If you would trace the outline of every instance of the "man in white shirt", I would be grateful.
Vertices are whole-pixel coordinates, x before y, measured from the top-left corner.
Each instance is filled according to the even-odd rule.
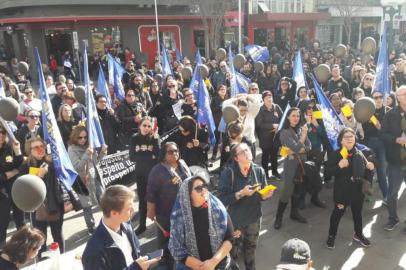
[[[114,185],[107,188],[101,197],[100,204],[103,214],[102,220],[87,244],[82,257],[83,270],[105,269],[114,270],[147,270],[153,264],[159,261],[160,258],[150,259],[146,256],[140,257],[140,244],[130,224],[127,223],[134,214],[134,204],[133,202],[135,195],[133,191],[127,187],[122,185]]]

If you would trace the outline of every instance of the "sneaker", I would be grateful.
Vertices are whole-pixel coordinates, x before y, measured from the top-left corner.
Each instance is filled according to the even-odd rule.
[[[387,231],[391,231],[395,229],[394,228],[398,225],[399,221],[390,221],[385,225],[384,229]]]
[[[328,238],[326,242],[328,250],[329,249],[334,249],[335,247],[335,237],[333,236],[328,236]]]
[[[355,234],[353,236],[353,240],[359,243],[364,247],[369,247],[371,246],[371,242],[366,238],[363,235],[359,237]]]

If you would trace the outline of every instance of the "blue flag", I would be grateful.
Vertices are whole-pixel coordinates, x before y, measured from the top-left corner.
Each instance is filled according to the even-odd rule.
[[[256,62],[267,62],[270,58],[270,56],[268,48],[257,45],[253,44],[255,45],[247,45],[245,46],[245,50],[255,63]]]
[[[113,107],[112,99],[111,98],[108,87],[103,70],[101,65],[99,62],[99,69],[97,86],[96,90],[101,94],[105,96],[107,100],[107,108],[109,108],[109,109]]]
[[[379,53],[378,58],[375,78],[375,82],[373,87],[373,91],[377,91],[382,93],[385,97],[389,95],[391,91],[390,78],[390,73],[388,59],[388,48],[386,30],[386,26],[385,26],[381,41]]]
[[[200,124],[207,126],[209,132],[210,138],[210,143],[214,146],[216,142],[215,133],[215,129],[216,129],[210,105],[210,97],[208,91],[204,82],[202,78],[201,77],[199,72],[197,72],[197,79],[199,87],[198,86],[197,107],[198,111],[197,112],[197,123]]]
[[[231,46],[229,46],[228,55],[229,66],[230,72],[230,82],[231,94],[230,92],[231,97],[233,97],[238,94],[242,93],[246,93],[248,92],[248,88],[251,81],[243,75],[235,70],[233,60],[233,54],[231,50]]]
[[[125,70],[121,65],[121,64],[114,59],[110,54],[107,55],[108,59],[108,63],[109,81],[113,86],[115,95],[121,102],[123,102],[125,97],[124,88],[122,84],[122,77],[125,72]]]
[[[183,60],[183,56],[179,50],[180,49],[176,48],[176,60],[180,62],[181,61]]]
[[[334,150],[338,150],[337,139],[340,131],[345,127],[339,116],[327,97],[326,97],[324,92],[321,88],[314,76],[312,78],[314,85],[316,96],[319,102],[322,113],[323,121],[327,136],[331,146]]]
[[[88,135],[88,139],[89,145],[95,149],[101,147],[101,145],[105,143],[98,115],[96,108],[95,102],[92,91],[88,70],[88,63],[86,43],[83,41],[84,47],[83,59],[84,66],[83,71],[84,69],[84,79],[86,95],[86,99],[87,119],[86,123]]]
[[[291,107],[289,103],[288,103],[283,114],[279,124],[278,127],[277,131],[275,132],[279,132],[282,128],[286,118],[287,114],[287,113]]]
[[[194,97],[197,101],[198,97],[199,85],[199,81],[197,75],[198,72],[199,74],[199,65],[203,64],[202,63],[201,55],[200,54],[199,50],[197,50],[195,58],[196,64],[195,68],[193,72],[192,78],[190,82],[189,87],[193,92]]]
[[[168,53],[165,46],[163,44],[162,47],[162,73],[164,82],[168,75],[171,75],[173,78],[173,72],[170,63],[168,55]]]
[[[48,94],[46,89],[42,66],[37,46],[34,50],[37,65],[39,84],[39,95],[42,101],[42,118],[44,138],[45,142],[50,146],[56,178],[69,190],[70,190],[78,175],[74,169],[68,155],[59,130]]]
[[[305,77],[301,55],[301,53],[299,49],[298,51],[295,58],[293,71],[293,75],[292,79],[296,81],[297,85],[296,92],[297,93],[299,88],[304,86],[307,89]],[[297,95],[296,94],[296,100],[300,98]]]

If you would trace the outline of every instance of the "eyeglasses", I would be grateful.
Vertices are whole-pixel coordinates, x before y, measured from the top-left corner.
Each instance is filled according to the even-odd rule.
[[[185,97],[192,96],[194,94],[192,93],[187,93],[189,94],[185,94]]]
[[[383,96],[379,95],[380,96],[374,96],[373,98],[374,100],[383,99]]]
[[[142,127],[151,128],[151,125],[143,124]]]
[[[171,88],[175,88],[177,86],[173,85],[169,85],[166,87]]]
[[[128,94],[125,96],[130,97],[135,96],[135,94]]]
[[[61,87],[56,90],[60,91],[66,91],[67,89],[67,87]]]
[[[36,151],[40,151],[45,149],[45,146],[43,145],[38,145],[36,146],[32,146],[31,149]]]
[[[167,153],[171,155],[178,154],[179,152],[179,150],[177,149],[169,149],[171,150],[167,150]]]
[[[31,119],[37,119],[40,117],[37,115],[29,115],[27,116]]]
[[[83,139],[87,139],[89,137],[85,136],[79,136],[78,138],[79,140]]]
[[[199,185],[193,188],[197,193],[202,193],[204,188],[205,189],[207,190],[208,189],[208,185],[205,183],[201,185]]]

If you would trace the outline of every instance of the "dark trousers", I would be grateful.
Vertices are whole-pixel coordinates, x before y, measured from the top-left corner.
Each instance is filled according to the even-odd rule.
[[[45,236],[47,239],[47,229],[48,225],[50,226],[51,230],[51,234],[54,242],[57,242],[59,246],[60,252],[63,253],[64,251],[64,239],[62,230],[63,220],[63,214],[61,214],[61,216],[59,220],[55,221],[39,221],[35,219],[35,213],[32,214],[33,226],[43,232]],[[40,253],[46,251],[46,239],[44,244],[41,248]]]
[[[19,209],[15,204],[11,198],[11,194],[7,197],[3,197],[0,201],[0,244],[3,243],[6,239],[7,233],[7,229],[9,225],[11,217],[11,209],[13,212],[13,218],[16,228],[18,229],[25,225],[24,214],[24,212]]]
[[[232,256],[235,261],[238,260],[240,253],[242,253],[246,270],[255,270],[256,268],[255,258],[256,254],[256,249],[259,236],[260,226],[261,220],[259,219],[258,221],[241,228],[235,228],[241,231],[241,235],[239,238],[235,239],[231,253]]]
[[[350,204],[353,220],[354,225],[354,229],[356,236],[360,237],[363,235],[362,230],[362,216],[363,200],[359,200],[356,202],[352,202],[354,203]],[[344,205],[344,209],[339,209],[336,202],[336,204],[330,218],[329,236],[333,236],[334,237],[336,236],[340,220],[344,214],[346,209],[348,205]]]
[[[262,155],[261,162],[262,166],[264,169],[267,176],[270,176],[268,175],[269,167],[269,162],[271,163],[271,167],[272,173],[273,175],[277,174],[278,162],[278,147],[276,146],[272,146],[268,148],[261,148],[262,150]]]
[[[139,225],[142,226],[146,226],[147,208],[146,194],[147,188],[148,176],[143,175],[139,175],[138,177],[137,175],[137,192],[139,204]]]
[[[159,263],[160,267],[159,269],[172,270],[173,270],[174,266],[174,260],[168,248],[169,237],[165,237],[162,232],[158,227],[157,230],[157,234],[158,248],[164,250],[163,255]],[[169,231],[169,229],[166,230]]]

